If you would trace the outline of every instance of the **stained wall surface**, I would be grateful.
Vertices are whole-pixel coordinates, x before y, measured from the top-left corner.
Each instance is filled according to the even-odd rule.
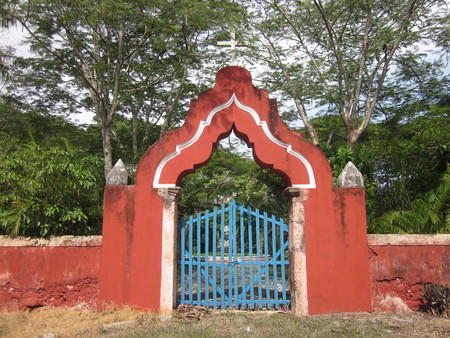
[[[367,236],[364,189],[356,188],[332,188],[330,194],[320,194],[320,191],[311,190],[309,198],[305,203],[306,239],[306,246],[309,310],[309,314],[315,314],[339,312],[359,312],[372,310],[370,280],[367,249]]]
[[[450,286],[450,235],[369,235],[369,264],[371,272],[373,305],[375,311],[400,311],[419,310],[421,303],[422,288],[425,283],[432,283]]]
[[[93,310],[97,309],[99,295],[98,291],[101,237],[66,237],[49,240],[12,239],[0,236],[0,309],[24,309],[42,306],[53,306]],[[369,264],[371,276],[373,311],[415,311],[419,309],[423,283],[433,283],[450,286],[450,235],[368,235]],[[330,278],[329,285],[334,291],[340,292]]]
[[[0,309],[17,310],[34,308],[44,306],[60,306],[83,310],[96,310],[98,305],[99,291],[99,275],[101,243],[101,236],[89,237],[79,237],[67,236],[55,238],[51,240],[20,238],[12,238],[0,236]]]

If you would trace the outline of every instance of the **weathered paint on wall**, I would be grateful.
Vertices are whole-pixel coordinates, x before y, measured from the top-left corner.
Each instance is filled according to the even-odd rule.
[[[51,240],[15,239],[0,236],[0,309],[14,310],[32,308],[43,306],[62,306],[83,309],[96,310],[99,296],[98,291],[99,261],[101,246],[101,237],[77,237],[65,236]]]
[[[372,298],[375,311],[399,311],[418,310],[421,304],[420,300],[424,283],[432,283],[450,286],[450,235],[369,235],[369,250],[372,285]]]
[[[314,190],[310,190],[310,196],[306,202],[305,215],[308,225],[306,229],[307,246],[308,298],[315,301],[310,301],[310,314],[361,311],[371,311],[370,282],[367,249],[367,235],[364,190],[359,188],[330,188],[330,193],[326,194]]]
[[[74,237],[68,236],[47,240],[11,238],[0,236],[0,308],[10,310],[32,308],[38,306],[57,306],[70,308],[96,310],[99,298],[98,287],[100,259],[101,237]],[[423,283],[433,283],[450,286],[450,235],[368,235],[369,249],[365,248],[369,253],[369,261],[372,289],[371,295],[374,311],[408,311],[417,310],[420,304],[421,290]],[[341,292],[331,278],[327,284],[334,292]],[[119,261],[116,268],[121,269]]]

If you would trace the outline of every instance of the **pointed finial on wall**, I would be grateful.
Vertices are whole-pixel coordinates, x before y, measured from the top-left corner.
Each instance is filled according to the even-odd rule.
[[[110,185],[114,186],[121,185],[127,185],[128,183],[128,179],[129,175],[127,170],[121,159],[119,159],[114,166],[107,176],[106,179],[106,185]]]
[[[349,161],[339,176],[337,180],[337,185],[338,187],[349,188],[363,188],[364,186],[364,181],[363,177],[361,173],[354,164],[350,161]]]

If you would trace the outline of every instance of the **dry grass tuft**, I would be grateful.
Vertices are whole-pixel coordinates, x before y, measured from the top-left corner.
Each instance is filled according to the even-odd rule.
[[[138,325],[147,322],[156,321],[156,317],[150,314],[134,311],[130,308],[126,308],[121,310],[107,309],[101,312],[81,311],[62,309],[57,309],[39,308],[29,312],[0,312],[0,337],[36,337],[51,333],[56,337],[94,337],[100,335],[104,330],[104,326],[113,323],[135,321],[126,326]]]
[[[239,337],[247,335],[257,337],[335,337],[450,337],[450,319],[418,313],[350,313],[297,317],[282,312],[254,311],[213,311],[198,307],[183,307],[170,319],[163,320],[158,316],[129,309],[116,310],[112,307],[99,312],[80,311],[63,309],[36,309],[30,312],[0,312],[0,337],[42,337],[47,334],[53,334],[53,337],[88,337],[109,336],[132,337]]]

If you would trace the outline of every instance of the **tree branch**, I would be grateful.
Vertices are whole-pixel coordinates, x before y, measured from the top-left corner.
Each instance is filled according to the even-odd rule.
[[[313,64],[315,69],[319,75],[325,86],[329,92],[331,97],[335,98],[330,86],[329,85],[316,59],[306,44],[301,34],[298,30],[297,28],[288,15],[278,6],[277,1],[273,1],[273,4],[275,7],[282,15],[286,20],[293,30],[300,43],[309,57]]]

